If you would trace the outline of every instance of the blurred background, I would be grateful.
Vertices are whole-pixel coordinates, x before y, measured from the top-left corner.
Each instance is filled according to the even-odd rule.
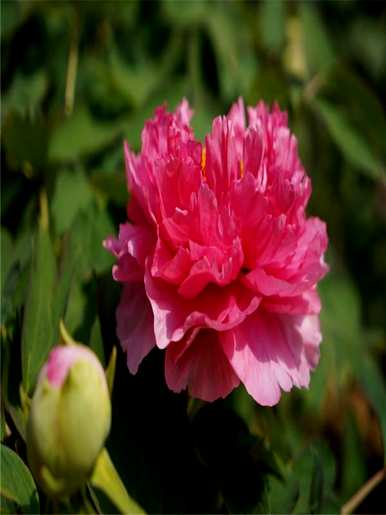
[[[127,199],[122,150],[123,138],[139,151],[141,128],[156,106],[164,102],[173,109],[184,95],[195,109],[193,124],[197,138],[203,138],[215,115],[227,112],[232,102],[242,95],[247,104],[276,101],[289,113],[289,125],[298,138],[300,155],[314,186],[309,211],[327,221],[330,243],[327,259],[332,271],[321,284],[323,341],[320,361],[308,391],[292,391],[273,409],[261,408],[240,388],[225,401],[202,407],[168,391],[163,380],[163,354],[153,350],[135,377],[130,376],[119,348],[113,400],[114,421],[108,448],[128,491],[149,513],[235,512],[336,513],[365,482],[383,467],[386,432],[386,118],[386,5],[382,2],[336,1],[332,2],[230,1],[112,1],[42,2],[9,0],[1,2],[1,234],[2,440],[25,460],[23,403],[31,394],[37,373],[55,339],[60,316],[76,339],[90,345],[105,364],[116,340],[114,314],[120,287],[111,281],[111,258],[100,245],[105,235],[117,233],[118,224],[124,222]],[[358,513],[379,513],[386,510],[383,482],[354,508]],[[98,511],[115,511],[98,492]]]

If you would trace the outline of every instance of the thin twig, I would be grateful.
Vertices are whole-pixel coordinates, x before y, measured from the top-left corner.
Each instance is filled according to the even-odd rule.
[[[341,515],[347,515],[353,513],[356,509],[368,495],[385,477],[385,470],[384,468],[379,471],[371,478],[357,491],[353,497],[342,506],[341,511]]]

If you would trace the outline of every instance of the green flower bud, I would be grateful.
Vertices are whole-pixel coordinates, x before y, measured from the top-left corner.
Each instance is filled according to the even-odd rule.
[[[70,494],[82,486],[92,472],[94,465],[109,432],[111,423],[111,404],[104,371],[95,354],[88,348],[82,345],[55,346],[40,373],[36,389],[32,400],[27,433],[27,443],[28,459],[33,473],[42,489],[50,496],[62,496]]]

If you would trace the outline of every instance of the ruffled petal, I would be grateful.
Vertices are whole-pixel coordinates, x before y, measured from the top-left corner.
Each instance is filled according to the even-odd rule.
[[[218,335],[215,331],[205,330],[195,331],[188,337],[179,342],[172,342],[166,350],[165,367],[165,376],[168,387],[177,393],[186,388],[191,396],[210,402],[222,397],[226,397],[240,382],[224,353],[218,339]]]
[[[117,326],[117,334],[123,349],[127,356],[127,364],[128,368],[132,374],[136,374],[140,364],[143,359],[155,345],[155,339],[153,327],[153,313],[142,282],[132,282],[125,284],[116,314]]]
[[[316,287],[314,287],[300,295],[289,297],[284,297],[276,296],[266,297],[262,300],[261,309],[274,313],[291,314],[297,314],[301,315],[308,314],[319,314],[321,309],[321,303]]]
[[[288,391],[294,386],[301,387],[308,387],[310,378],[310,370],[316,366],[319,358],[319,346],[321,339],[318,316],[305,316],[277,315],[258,310],[241,324],[231,330],[220,334],[220,338],[224,351],[238,376],[245,386],[250,395],[261,405],[273,406],[280,400],[281,390]]]
[[[113,277],[116,281],[125,282],[138,281],[143,279],[145,261],[148,254],[152,251],[154,244],[154,237],[150,227],[144,224],[139,226],[135,226],[129,223],[120,225],[119,234],[118,238],[110,236],[104,240],[103,244],[105,248],[117,257],[117,264],[113,266]]]
[[[147,269],[145,273],[145,288],[151,304],[154,316],[154,331],[158,348],[165,348],[172,341],[178,341],[183,338],[189,329],[196,327],[205,327],[221,331],[232,328],[244,320],[247,315],[255,311],[260,302],[261,298],[238,283],[234,283],[222,288],[210,285],[199,295],[193,299],[186,299],[177,294],[175,287],[154,278]]]

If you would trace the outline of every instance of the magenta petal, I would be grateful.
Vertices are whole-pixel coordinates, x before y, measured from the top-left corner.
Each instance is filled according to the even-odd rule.
[[[143,283],[139,282],[133,282],[125,284],[116,314],[117,324],[117,334],[123,349],[127,354],[127,365],[131,373],[135,374],[137,372],[139,365],[143,359],[155,345],[155,340],[153,328],[153,315],[150,304],[145,293]]]
[[[310,370],[316,366],[319,356],[319,346],[321,338],[317,316],[304,316],[276,315],[260,311],[251,315],[241,324],[235,328],[220,335],[224,350],[237,375],[244,384],[247,390],[259,404],[270,406],[274,405],[279,401],[281,394],[280,390],[289,391],[293,385],[300,387],[308,387],[310,376]]]
[[[187,388],[191,396],[207,401],[213,401],[221,397],[226,397],[240,382],[226,357],[218,340],[218,334],[214,331],[200,330],[197,335],[192,335],[193,339],[188,337],[179,342],[174,342],[166,349],[165,370],[166,382],[170,389],[177,392]]]
[[[255,311],[260,302],[260,297],[238,283],[221,288],[208,286],[202,294],[193,299],[186,299],[176,294],[176,288],[156,279],[146,269],[145,276],[145,286],[147,295],[151,303],[154,316],[154,329],[157,345],[161,349],[167,347],[170,342],[181,340],[189,329],[197,327],[205,327],[221,331],[229,329],[243,321],[247,315]]]

